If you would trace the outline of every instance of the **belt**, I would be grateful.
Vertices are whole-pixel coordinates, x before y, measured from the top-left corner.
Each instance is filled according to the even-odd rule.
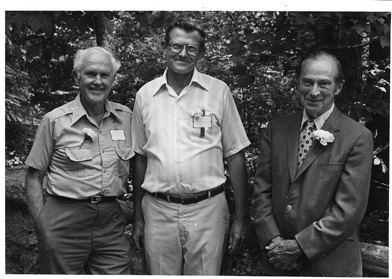
[[[110,197],[104,196],[100,196],[98,195],[94,196],[84,199],[75,199],[59,196],[49,195],[52,197],[68,201],[76,202],[80,202],[96,204],[100,203],[115,202],[117,199],[117,197],[111,196]]]
[[[195,196],[191,197],[183,198],[176,196],[160,193],[151,193],[147,191],[147,193],[148,193],[156,198],[157,198],[168,201],[169,202],[181,204],[187,204],[185,205],[196,203],[206,199],[210,198],[223,192],[224,188],[222,184],[221,186],[212,190],[206,191],[205,193],[198,195],[196,192]]]

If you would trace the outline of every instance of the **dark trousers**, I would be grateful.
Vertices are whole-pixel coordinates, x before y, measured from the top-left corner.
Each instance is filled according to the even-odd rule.
[[[119,205],[116,201],[98,204],[94,204],[69,200],[49,196],[40,214],[36,223],[36,233],[38,241],[40,264],[40,273],[45,274],[81,274],[85,273],[98,274],[130,274],[130,244],[128,239],[125,235],[125,217],[123,212]]]

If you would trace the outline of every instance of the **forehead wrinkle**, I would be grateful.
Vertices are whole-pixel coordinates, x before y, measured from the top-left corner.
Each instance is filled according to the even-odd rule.
[[[103,53],[99,52],[94,52],[96,53],[91,53],[85,57],[85,58],[82,62],[81,70],[84,71],[89,70],[93,70],[96,72],[106,72],[112,74],[113,72],[113,66],[109,57]],[[91,66],[94,66],[94,69],[87,69]],[[99,54],[103,54],[103,56],[101,55]]]
[[[173,29],[170,35],[170,39],[172,43],[173,42],[185,44],[189,44],[200,45],[201,39],[201,38],[200,34],[196,31],[187,32],[187,31],[178,28],[174,28],[176,29]]]

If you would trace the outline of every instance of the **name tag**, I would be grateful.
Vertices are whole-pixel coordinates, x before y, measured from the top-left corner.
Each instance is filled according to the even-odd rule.
[[[196,128],[211,128],[212,126],[212,116],[210,115],[205,116],[195,115],[193,118],[193,127]]]
[[[124,130],[110,130],[111,137],[113,141],[121,140],[125,140],[125,137]]]

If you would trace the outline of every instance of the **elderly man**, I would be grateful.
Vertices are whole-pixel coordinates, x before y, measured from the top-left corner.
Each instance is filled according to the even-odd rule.
[[[130,162],[134,153],[131,147],[131,134],[130,129],[132,114],[129,108],[107,100],[120,64],[111,53],[99,46],[84,50],[78,50],[74,63],[74,69],[80,92],[73,101],[58,108],[45,115],[38,129],[33,146],[26,162],[29,167],[26,179],[26,191],[28,208],[34,221],[38,243],[40,259],[40,273],[65,274],[80,274],[84,272],[94,274],[129,274],[130,247],[129,242],[124,234],[125,226],[125,218],[116,198],[125,195]],[[47,201],[42,197],[43,178],[46,171],[48,179],[47,192]]]
[[[334,104],[334,97],[340,93],[344,82],[339,61],[332,55],[323,51],[316,51],[305,57],[299,67],[297,88],[304,110],[299,112],[271,121],[263,135],[260,150],[260,158],[255,176],[254,191],[252,199],[254,221],[261,247],[265,251],[263,258],[266,273],[270,275],[315,276],[362,276],[361,256],[358,241],[358,227],[365,212],[369,190],[373,148],[371,132],[363,126],[340,112]]]
[[[245,132],[228,86],[223,82],[197,71],[195,67],[205,51],[205,33],[198,25],[180,20],[169,26],[162,46],[166,56],[168,67],[162,76],[148,83],[140,89],[136,97],[132,127],[132,144],[136,153],[133,178],[135,195],[133,237],[137,247],[141,246],[143,236],[148,269],[151,274],[174,275],[219,275],[224,249],[224,235],[228,234],[229,216],[223,186],[225,180],[223,158],[227,160],[229,174],[235,197],[236,212],[230,235],[228,248],[232,254],[238,250],[247,224],[247,185],[245,161],[242,149],[250,144]]]

